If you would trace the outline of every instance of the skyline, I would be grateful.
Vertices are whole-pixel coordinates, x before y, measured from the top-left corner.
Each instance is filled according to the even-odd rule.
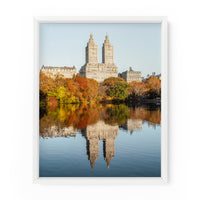
[[[118,68],[118,72],[128,71],[130,66],[136,71],[141,71],[143,77],[155,71],[157,75],[161,73],[161,24],[129,24],[131,23],[123,24],[101,24],[103,23],[95,24],[68,24],[64,23],[58,24],[57,23],[49,24],[44,23],[40,25],[40,43],[39,47],[40,57],[39,55],[40,63],[40,68],[42,65],[47,66],[61,67],[66,66],[70,67],[75,66],[78,72],[85,63],[85,49],[91,33],[92,33],[96,44],[98,45],[98,62],[102,63],[102,47],[107,33],[110,41],[114,48],[114,62]]]

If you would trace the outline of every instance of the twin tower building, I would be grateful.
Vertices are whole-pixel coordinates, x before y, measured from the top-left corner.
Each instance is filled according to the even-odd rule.
[[[86,56],[86,61],[85,65],[81,67],[80,71],[79,71],[82,76],[85,77],[89,78],[94,79],[99,82],[105,81],[103,80],[110,77],[118,77],[118,70],[115,64],[114,65],[113,52],[113,47],[111,44],[107,34],[103,44],[102,51],[102,63],[98,63],[98,47],[95,42],[93,38],[93,35],[91,33],[89,41],[87,44],[85,58]],[[57,74],[61,74],[65,78],[72,78],[76,73],[76,68],[74,67],[48,67],[42,66],[41,71],[47,75],[48,76],[55,78]]]
[[[80,74],[84,77],[94,79],[99,82],[105,81],[103,80],[110,77],[118,77],[118,70],[115,64],[114,63],[113,46],[111,44],[109,40],[108,35],[106,35],[105,41],[104,41],[102,49],[102,63],[98,63],[98,47],[94,40],[93,36],[94,35],[90,34],[90,38],[86,48],[85,50],[86,52],[86,61],[85,65],[81,67],[80,72]]]

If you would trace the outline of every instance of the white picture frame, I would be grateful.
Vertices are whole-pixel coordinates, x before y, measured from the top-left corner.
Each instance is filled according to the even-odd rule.
[[[68,184],[72,185],[77,184],[93,184],[135,184],[163,184],[167,183],[168,177],[168,66],[168,36],[167,21],[167,17],[34,17],[34,43],[35,47],[34,52],[34,90],[33,88],[34,96],[34,115],[33,128],[34,126],[33,135],[33,182],[43,184]],[[161,87],[162,91],[161,98],[161,158],[161,177],[154,177],[156,178],[149,177],[145,177],[137,178],[139,177],[117,178],[119,177],[111,178],[96,177],[88,178],[77,178],[65,177],[59,178],[43,177],[39,177],[39,70],[40,72],[39,63],[39,27],[40,23],[161,23],[161,66],[162,82]]]

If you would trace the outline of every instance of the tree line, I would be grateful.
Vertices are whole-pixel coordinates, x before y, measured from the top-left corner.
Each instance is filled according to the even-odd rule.
[[[48,76],[41,72],[40,73],[40,103],[43,104],[48,103],[54,105],[59,104],[70,104],[89,103],[98,102],[115,101],[119,101],[123,102],[125,101],[129,101],[129,99],[133,99],[134,101],[138,101],[142,98],[148,98],[152,99],[161,96],[161,81],[156,77],[152,77],[148,78],[145,82],[139,82],[135,81],[128,83],[123,79],[119,77],[111,77],[104,80],[103,82],[99,83],[96,80],[83,77],[79,74],[73,76],[73,78],[65,78],[61,75],[57,75],[56,77],[52,78]]]

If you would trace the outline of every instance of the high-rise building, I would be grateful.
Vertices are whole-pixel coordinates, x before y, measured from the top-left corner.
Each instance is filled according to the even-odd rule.
[[[87,44],[86,51],[86,63],[97,64],[98,62],[98,47],[95,42],[93,38],[93,36],[91,33],[89,41]]]
[[[113,47],[110,42],[107,34],[106,37],[106,38],[103,44],[102,51],[102,63],[109,64],[110,64],[114,63],[113,54]]]
[[[85,65],[81,67],[80,72],[80,74],[84,77],[95,79],[96,81],[100,82],[104,81],[104,79],[111,77],[118,77],[118,70],[115,64],[114,63],[113,47],[111,44],[107,34],[103,44],[102,51],[103,55],[102,56],[102,63],[98,63],[98,47],[95,42],[92,33],[90,36],[89,42],[87,43],[86,52],[86,61]]]

